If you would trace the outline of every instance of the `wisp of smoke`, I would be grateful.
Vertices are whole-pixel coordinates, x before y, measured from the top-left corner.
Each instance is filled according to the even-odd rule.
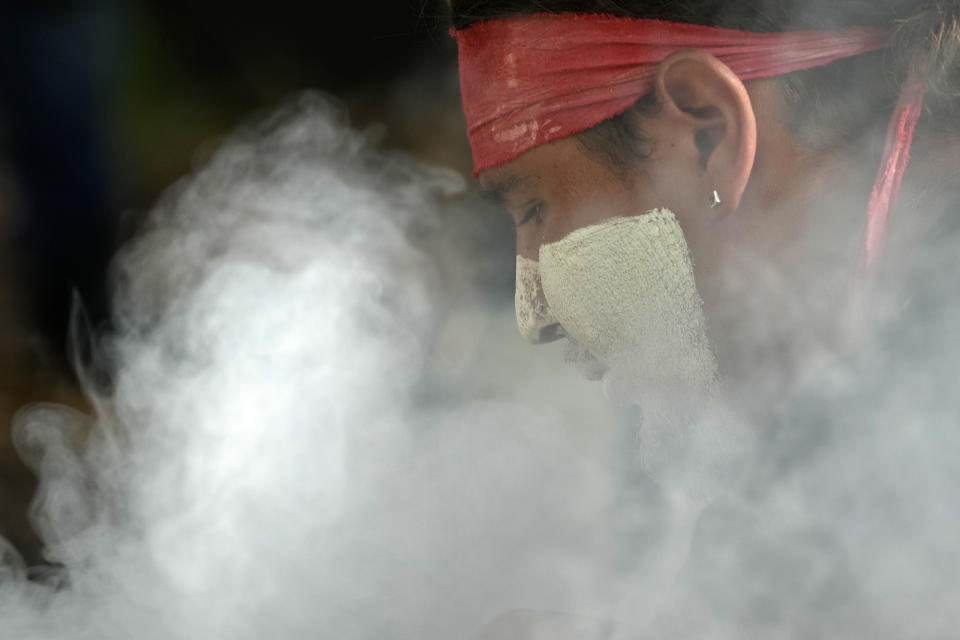
[[[502,299],[473,287],[465,210],[450,197],[463,187],[458,176],[377,150],[367,136],[350,130],[338,108],[310,93],[230,139],[197,173],[173,187],[152,213],[144,231],[115,260],[115,332],[103,341],[101,355],[113,368],[111,392],[94,394],[94,419],[52,404],[27,407],[15,425],[18,450],[42,480],[32,515],[50,561],[64,568],[29,582],[11,550],[0,574],[0,637],[12,640],[75,638],[442,638],[470,636],[493,616],[513,608],[574,609],[606,617],[603,575],[657,560],[618,557],[616,536],[658,537],[658,530],[629,522],[611,485],[611,436],[616,420],[595,391],[529,357],[514,329],[509,295]]]
[[[14,426],[17,449],[41,480],[31,515],[53,569],[29,572],[11,547],[0,539],[0,640],[110,640],[471,638],[490,621],[483,638],[774,637],[949,637],[957,630],[960,439],[953,388],[960,352],[951,328],[960,322],[957,305],[942,297],[938,325],[908,317],[892,341],[903,351],[880,351],[826,368],[792,400],[796,410],[763,433],[749,494],[722,494],[701,514],[681,497],[657,488],[637,472],[633,419],[608,408],[594,389],[558,368],[559,353],[526,351],[513,324],[512,297],[479,286],[476,274],[491,265],[474,238],[480,231],[457,176],[375,148],[369,136],[352,131],[338,108],[310,93],[229,139],[196,173],[171,189],[115,263],[115,331],[96,344],[112,375],[108,392],[91,385],[92,418],[53,404],[25,408]],[[922,273],[934,292],[948,291],[956,272],[956,235],[942,234],[942,246],[930,247]],[[742,331],[764,331],[760,321]]]

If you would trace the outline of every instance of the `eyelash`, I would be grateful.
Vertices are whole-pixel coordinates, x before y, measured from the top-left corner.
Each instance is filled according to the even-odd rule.
[[[526,224],[536,217],[538,224],[542,222],[541,211],[542,213],[543,203],[538,203],[529,209],[517,225],[518,227]]]

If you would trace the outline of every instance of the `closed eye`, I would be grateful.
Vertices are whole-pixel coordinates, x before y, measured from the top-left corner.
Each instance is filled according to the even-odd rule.
[[[543,203],[538,203],[527,210],[523,217],[520,221],[517,226],[523,226],[532,220],[536,219],[538,223],[542,222],[542,217],[541,215],[543,207]]]

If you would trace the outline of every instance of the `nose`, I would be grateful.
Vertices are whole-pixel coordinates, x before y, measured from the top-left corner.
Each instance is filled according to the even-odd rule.
[[[528,224],[516,228],[516,244],[517,254],[536,263],[539,253],[539,249],[542,243],[542,239],[540,234],[533,224]]]
[[[538,262],[518,255],[517,260],[515,309],[518,328],[523,338],[532,344],[543,344],[555,341],[566,335],[562,327],[551,314],[541,286]]]

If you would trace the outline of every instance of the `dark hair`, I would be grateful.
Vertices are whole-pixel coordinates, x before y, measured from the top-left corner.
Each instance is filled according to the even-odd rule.
[[[776,32],[807,29],[835,30],[855,26],[879,27],[891,32],[891,47],[884,51],[844,59],[823,67],[779,77],[789,109],[790,124],[807,146],[817,150],[828,150],[849,144],[886,123],[912,64],[920,60],[927,60],[925,114],[921,124],[927,133],[938,135],[960,133],[957,115],[960,86],[960,0],[505,0],[450,0],[453,25],[459,30],[479,21],[541,12],[606,14],[624,17],[649,18],[761,32]],[[651,95],[642,97],[633,109],[580,134],[580,140],[588,149],[603,153],[613,166],[622,166],[632,159],[647,157],[652,152],[640,126],[641,117],[654,114],[658,107]]]

